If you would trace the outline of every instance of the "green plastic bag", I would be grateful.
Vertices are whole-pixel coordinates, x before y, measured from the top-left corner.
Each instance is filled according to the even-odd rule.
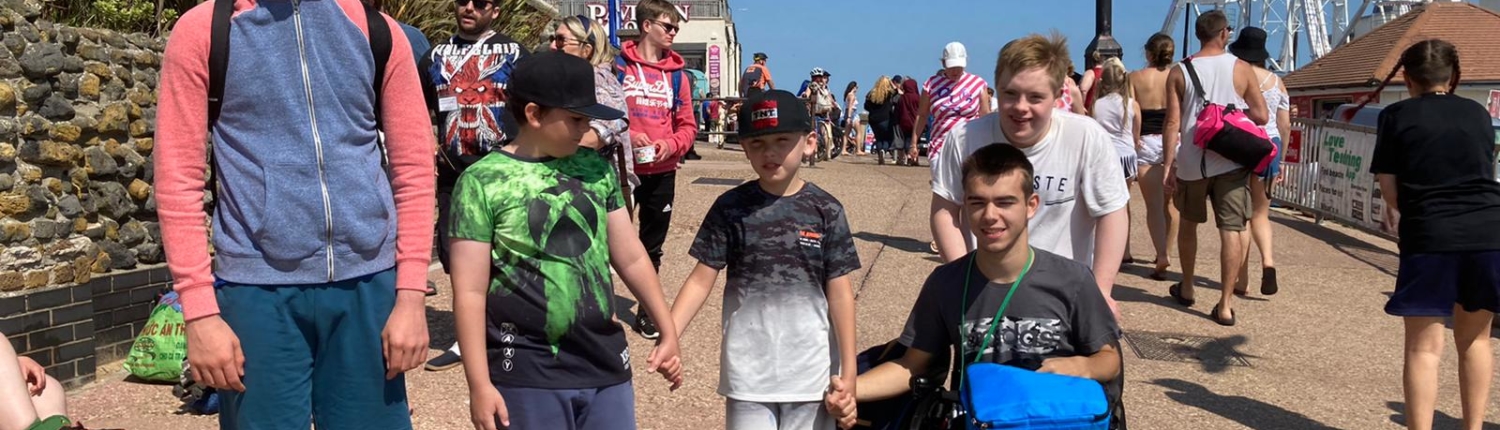
[[[180,381],[187,350],[183,315],[177,294],[172,292],[163,296],[151,314],[146,325],[135,341],[124,363],[125,370],[134,376],[143,380],[174,383]]]

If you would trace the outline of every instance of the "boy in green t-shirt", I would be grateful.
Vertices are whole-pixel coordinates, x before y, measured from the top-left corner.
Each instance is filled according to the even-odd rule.
[[[619,119],[624,113],[596,103],[592,67],[581,58],[550,52],[529,56],[516,64],[506,96],[509,110],[521,127],[515,141],[470,166],[459,178],[454,190],[450,231],[455,318],[461,350],[487,352],[462,356],[470,393],[472,421],[483,429],[636,428],[629,351],[621,325],[612,321],[614,296],[609,268],[611,264],[650,315],[662,323],[660,339],[648,360],[649,370],[661,373],[676,389],[682,382],[677,337],[655,270],[633,228],[614,173],[606,159],[579,144],[592,119]]]

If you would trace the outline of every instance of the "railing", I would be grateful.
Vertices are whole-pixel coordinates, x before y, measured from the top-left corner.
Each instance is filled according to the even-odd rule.
[[[1273,187],[1272,196],[1276,203],[1310,213],[1320,222],[1330,218],[1379,236],[1394,239],[1385,229],[1383,212],[1385,205],[1378,185],[1369,170],[1375,143],[1375,128],[1366,126],[1360,126],[1326,120],[1293,119],[1289,137],[1284,144],[1283,172],[1284,182]]]

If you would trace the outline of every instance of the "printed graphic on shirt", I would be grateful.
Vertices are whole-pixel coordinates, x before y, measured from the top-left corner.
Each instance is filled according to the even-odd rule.
[[[643,68],[628,68],[622,80],[622,89],[627,100],[632,100],[634,104],[630,116],[634,120],[639,120],[638,114],[646,116],[654,120],[660,120],[666,115],[670,115],[676,96],[672,84],[671,72],[665,72],[657,70],[647,70]],[[655,80],[649,79],[642,74],[647,72],[662,75]]]
[[[517,43],[457,44],[449,43],[439,45],[433,49],[428,75],[432,77],[439,103],[438,114],[442,122],[441,144],[448,153],[457,156],[478,156],[487,153],[506,139],[505,89],[514,63],[523,53]]]
[[[629,379],[628,362],[622,365],[620,351],[626,347],[619,325],[612,322],[613,286],[609,271],[607,213],[624,205],[610,164],[595,152],[585,149],[570,157],[537,161],[522,160],[498,150],[466,169],[454,190],[450,235],[454,238],[491,243],[491,277],[486,309],[491,320],[488,339],[494,374],[504,375],[504,382],[540,388],[596,387]],[[556,373],[567,373],[569,378],[558,379]]]
[[[1077,194],[1072,187],[1075,182],[1068,176],[1039,173],[1034,176],[1034,187],[1043,204],[1048,206],[1066,203],[1075,200]]]
[[[978,76],[966,73],[956,81],[941,75],[932,76],[924,85],[924,89],[929,95],[931,102],[932,127],[930,135],[930,157],[935,157],[942,146],[948,132],[960,124],[978,116],[980,97],[986,86],[986,82]]]
[[[1053,355],[1068,339],[1068,331],[1062,320],[1043,318],[1023,318],[1008,316],[1002,316],[1003,323],[996,330],[988,347],[983,351],[978,351],[982,344],[984,336],[991,328],[993,317],[987,317],[977,320],[967,319],[962,326],[964,350],[973,355],[977,351],[981,354],[982,362],[993,362],[1005,364],[1011,364],[1018,361],[1039,363],[1044,359]],[[998,360],[992,360],[998,348],[1000,355]],[[974,360],[971,355],[967,360]]]

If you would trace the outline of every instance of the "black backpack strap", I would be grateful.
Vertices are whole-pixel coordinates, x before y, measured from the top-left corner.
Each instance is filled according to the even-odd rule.
[[[234,0],[215,0],[211,24],[210,47],[208,62],[209,70],[207,104],[207,130],[210,135],[208,142],[208,167],[205,182],[205,190],[214,194],[214,199],[218,200],[216,173],[218,169],[212,145],[211,135],[221,111],[225,86],[225,81],[230,51],[230,22],[234,9]],[[213,205],[208,209],[211,214]]]
[[[1205,105],[1211,103],[1198,75],[1195,68],[1192,63],[1192,58],[1190,57],[1183,60],[1182,62],[1191,81],[1195,90],[1204,101]]]
[[[234,7],[234,0],[214,0],[210,45],[210,50],[208,62],[209,70],[208,95],[208,125],[211,130],[219,115],[222,106],[225,78],[229,56],[229,33],[230,21]]]
[[[377,129],[381,129],[382,113],[383,83],[386,73],[386,68],[392,49],[392,38],[391,29],[381,13],[371,6],[369,2],[362,2],[365,9],[369,42],[375,61],[373,86],[375,96],[374,101],[374,110]]]

